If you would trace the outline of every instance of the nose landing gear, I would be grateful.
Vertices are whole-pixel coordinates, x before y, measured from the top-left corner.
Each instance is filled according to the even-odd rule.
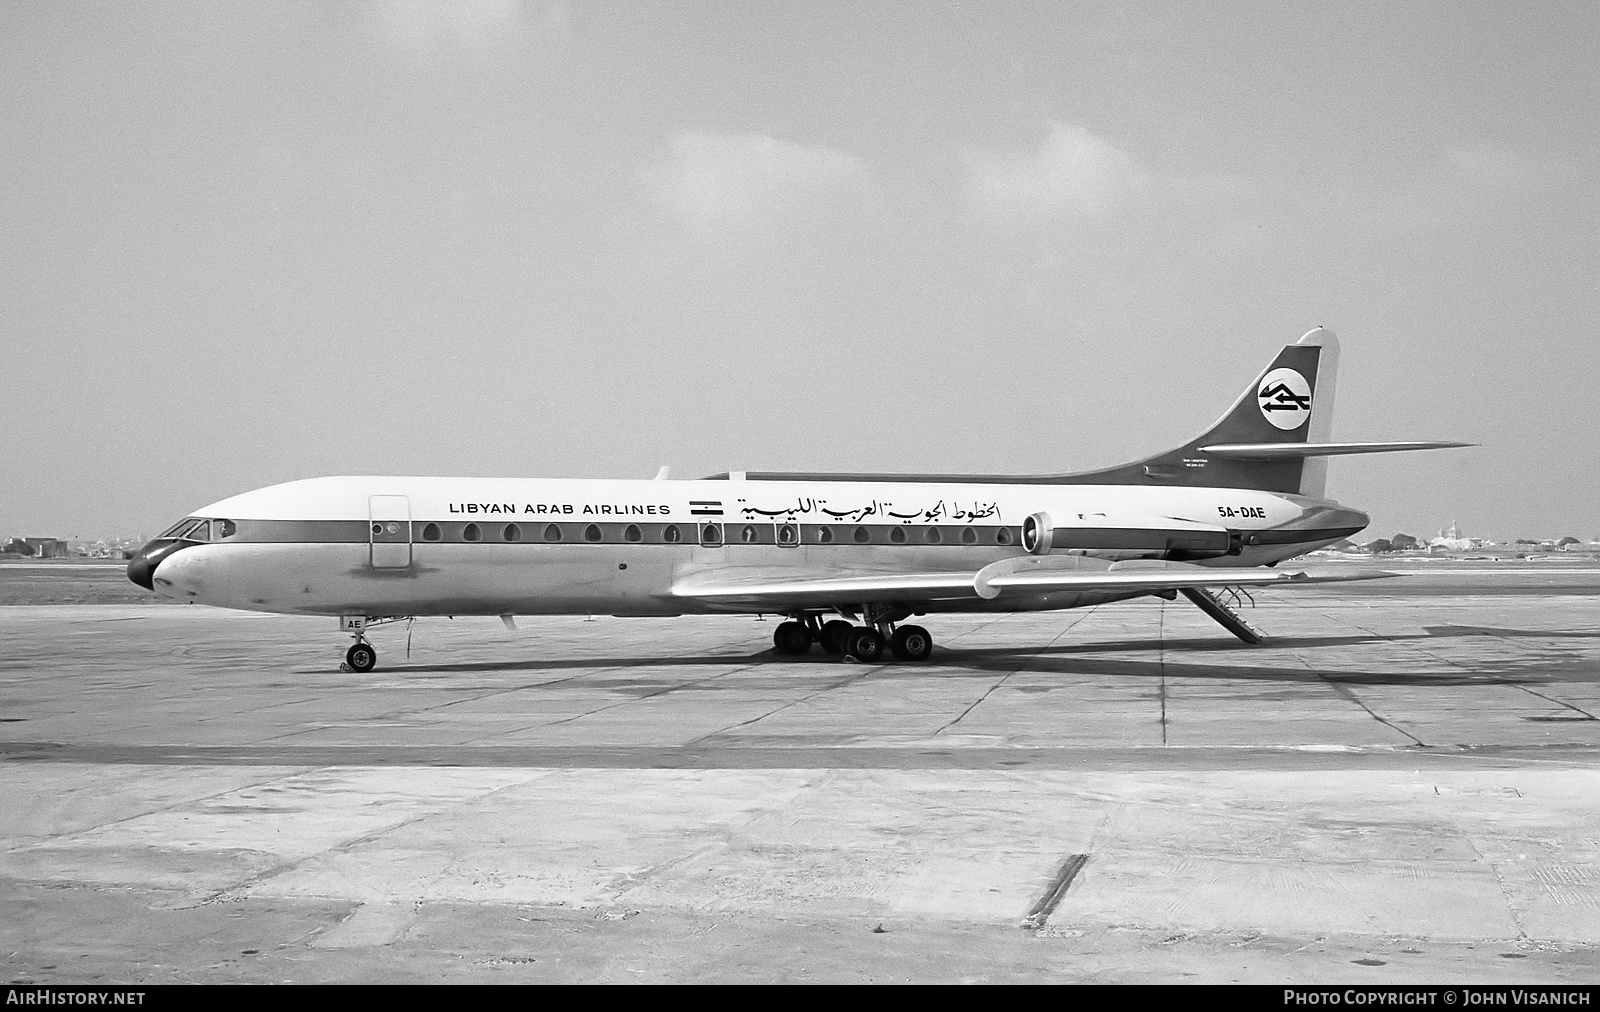
[[[377,661],[377,652],[374,646],[366,640],[365,631],[371,627],[399,621],[399,617],[381,617],[355,616],[348,615],[339,617],[341,631],[353,633],[355,642],[346,652],[345,663],[349,670],[361,673],[369,672],[375,668]],[[409,654],[409,636],[407,653]]]
[[[370,671],[376,666],[377,654],[375,648],[363,639],[359,639],[356,643],[350,647],[346,654],[346,662],[350,669],[359,673],[365,673]]]

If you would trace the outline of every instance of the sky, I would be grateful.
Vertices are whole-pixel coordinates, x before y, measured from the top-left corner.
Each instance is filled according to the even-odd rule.
[[[1328,494],[1372,514],[1370,537],[1459,525],[1468,535],[1600,537],[1600,341],[1600,6],[1584,3],[1231,4],[695,3],[376,0],[335,4],[7,3],[0,7],[0,433],[0,536],[96,537],[154,532],[209,502],[275,482],[328,474],[420,474],[534,477],[692,477],[731,469],[1041,473],[1115,464],[1180,444],[1213,421],[1285,342],[1325,325],[1343,342],[1335,439],[1465,439],[1479,448],[1335,460]]]

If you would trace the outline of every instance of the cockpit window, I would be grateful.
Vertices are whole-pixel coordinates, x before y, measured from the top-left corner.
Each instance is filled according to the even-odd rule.
[[[233,521],[222,519],[214,520],[203,518],[187,517],[175,524],[158,537],[203,542],[230,537],[236,533],[236,526]]]

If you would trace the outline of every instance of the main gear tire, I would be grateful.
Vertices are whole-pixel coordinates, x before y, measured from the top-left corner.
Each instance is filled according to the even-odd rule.
[[[822,646],[827,652],[837,655],[845,653],[847,639],[855,627],[847,621],[836,619],[823,624],[820,630],[819,640]]]
[[[812,643],[811,631],[798,621],[786,621],[778,625],[774,633],[774,651],[780,655],[795,656],[802,655],[809,651]]]
[[[931,636],[926,629],[915,625],[904,625],[896,628],[890,644],[894,655],[901,660],[916,662],[926,660],[931,653],[933,642]]]
[[[864,663],[876,663],[882,658],[887,645],[882,635],[874,629],[867,627],[857,627],[852,629],[845,651],[848,656]]]

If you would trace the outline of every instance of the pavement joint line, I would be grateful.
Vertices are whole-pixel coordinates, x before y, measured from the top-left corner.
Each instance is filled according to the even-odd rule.
[[[1521,914],[1496,862],[1486,857],[1470,834],[1458,828],[1461,838],[1479,859],[1488,866],[1500,892],[1507,911],[1517,931],[1516,941],[1526,940],[1528,936]]]
[[[1003,621],[1010,616],[1003,613],[989,618],[951,636],[943,638],[945,642],[953,641],[972,634],[979,632]]]
[[[348,853],[362,844],[375,841],[386,835],[440,814],[452,808],[477,803],[498,793],[539,779],[549,773],[536,773],[526,779],[513,784],[504,784],[467,797],[434,802],[431,810],[422,811],[392,824],[376,828],[347,840],[341,841],[315,853],[274,866],[197,900],[196,905],[204,905],[224,901],[236,895],[242,899],[245,891],[297,868],[305,862],[322,858],[330,854]],[[312,773],[335,768],[327,766],[314,766],[304,772]]]
[[[1165,747],[1168,743],[1167,696],[1166,673],[1166,642],[1164,634],[1165,599],[1159,599],[1161,602],[1158,617],[1158,648],[1157,655],[1159,676],[1158,685],[1158,696],[1160,708],[1160,720],[1161,744]]]
[[[1600,719],[1593,714],[1575,705],[1539,692],[1510,679],[1501,678],[1491,680],[1491,684],[1501,685],[1521,690],[1537,697],[1582,714],[1590,720]],[[1415,640],[1401,640],[1394,637],[1393,642],[1401,642],[1436,661],[1464,672],[1468,675],[1477,675],[1476,671],[1447,657],[1441,656]],[[1377,635],[1374,631],[1354,623],[1345,623],[1370,635]],[[1482,631],[1482,635],[1504,640],[1510,638],[1488,631]],[[1469,627],[1480,630],[1484,627]],[[1324,613],[1324,617],[1333,618]]]
[[[613,707],[654,697],[698,682],[691,682],[668,688],[656,693],[639,697],[633,700],[626,700],[558,721],[528,724],[515,728],[466,739],[460,744],[465,745],[474,742],[483,742],[491,740],[576,720]],[[445,705],[453,705],[458,702],[464,702],[487,698],[510,691],[527,691],[606,672],[623,671],[633,667],[647,667],[652,665],[645,663],[641,664],[617,665],[601,669],[582,675],[576,675],[543,683],[524,686],[517,689],[487,693],[469,700],[458,700],[436,707],[429,707],[415,712],[421,713],[436,709],[443,709]],[[729,670],[712,677],[718,678],[754,668],[758,664],[751,664]]]
[[[1028,654],[1009,671],[987,689],[957,717],[934,731],[936,736],[958,723],[966,717],[992,693],[1011,677],[1020,672],[1027,663],[1035,659],[1052,647],[1070,631],[1093,615],[1099,606],[1093,606],[1088,609],[1084,615],[1069,623],[1049,641]]]
[[[1314,666],[1297,650],[1290,649],[1290,655],[1324,684],[1328,686],[1338,695],[1359,707],[1375,720],[1411,740],[1415,745],[1426,748],[1429,744],[1380,715],[1344,684],[1329,677],[1327,673]],[[1361,629],[1352,623],[1343,623]],[[1334,621],[1331,616],[1323,616]],[[1362,629],[1365,633],[1371,631]]]
[[[614,702],[574,716],[551,722],[542,726],[550,727],[568,723],[631,703],[637,703],[689,687],[720,679],[744,671],[759,667],[760,663],[751,663],[700,679],[680,683],[630,699]]]
[[[868,677],[872,672],[872,668],[868,667],[832,684],[801,697],[784,703],[756,717],[731,724],[686,742],[685,746],[693,746],[737,728],[749,726],[763,720],[791,707],[807,702],[824,694],[860,681]]]
[[[1600,719],[1594,714],[1575,705],[1554,697],[1546,695],[1519,683],[1513,682],[1506,682],[1502,684],[1508,684],[1541,698],[1578,712],[1591,720]],[[1483,634],[1505,641],[1510,641],[1510,637],[1494,632],[1486,632]]]
[[[441,710],[461,704],[491,698],[495,696],[532,689],[543,688],[590,677],[596,675],[625,670],[631,667],[648,665],[628,664],[619,664],[607,666],[554,679],[495,690],[472,696],[466,696],[435,705],[423,707],[415,711],[406,711],[420,713],[435,710]]]
[[[237,785],[223,790],[154,807],[120,819],[115,819],[68,833],[56,834],[45,839],[55,840],[103,830],[135,821],[158,813],[171,811],[180,807],[216,799],[246,788],[258,788],[310,772],[320,768],[313,764],[301,764],[287,772],[266,777],[244,785]],[[37,842],[8,848],[7,853],[13,853],[41,845]],[[289,767],[294,764],[282,764]]]
[[[1358,706],[1375,720],[1411,740],[1417,747],[1430,747],[1428,743],[1378,713],[1347,686],[1328,678],[1325,673],[1313,667],[1297,652],[1292,652],[1297,660],[1315,673],[1316,677],[1332,688],[1339,695]]]
[[[515,728],[497,732],[490,734],[466,739],[460,744],[465,745],[475,742],[486,742],[494,739],[551,726],[557,724],[574,720],[600,712],[613,706],[618,706],[623,705],[627,702],[635,702],[673,691],[677,688],[682,688],[694,684],[699,684],[697,681],[667,688],[661,692],[639,697],[633,700],[627,700],[568,718],[563,721],[530,724]],[[735,724],[721,730],[712,732],[699,738],[693,740],[684,744],[691,745],[696,744],[708,738],[724,732],[734,727],[742,726],[746,723],[752,723],[756,720],[764,719],[769,713],[750,721]],[[759,667],[760,663],[755,663],[723,672],[713,677],[718,678],[728,675],[736,674],[741,671],[746,671]],[[786,707],[813,697],[838,686],[832,686],[799,700],[794,700],[789,703],[779,707],[775,710],[770,712],[774,713]],[[848,684],[848,681],[854,681],[867,676],[871,671],[863,671],[861,674],[840,684]],[[618,667],[605,670],[623,670],[623,667]],[[527,688],[538,688],[543,686],[530,686]],[[708,681],[712,679],[705,679],[704,681]],[[544,683],[547,684],[556,684],[554,683]]]

